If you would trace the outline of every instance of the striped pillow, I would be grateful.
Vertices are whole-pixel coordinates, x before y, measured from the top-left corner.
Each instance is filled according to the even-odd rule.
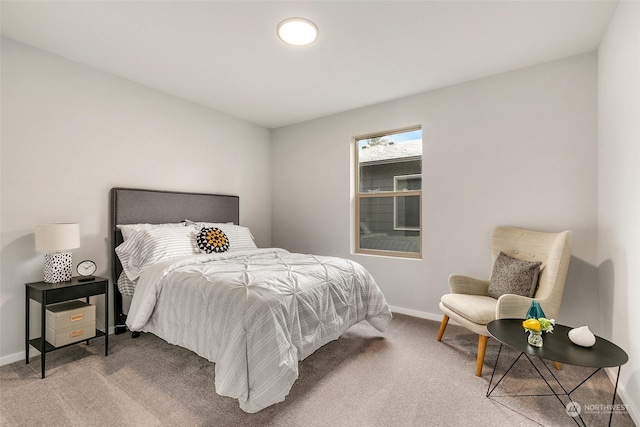
[[[144,270],[154,263],[166,259],[196,254],[200,252],[196,242],[195,231],[194,227],[162,227],[135,231],[130,234],[129,238],[115,249],[123,267],[124,272],[131,281],[136,280]]]
[[[183,222],[178,223],[171,223],[151,224],[147,223],[131,224],[120,224],[116,226],[122,233],[124,242],[125,241],[130,238],[133,233],[138,231],[147,230],[158,228],[173,227],[185,227],[187,223]]]
[[[203,228],[218,228],[224,232],[228,238],[229,243],[229,247],[228,251],[231,252],[245,250],[258,249],[255,243],[249,228],[228,223],[215,223],[195,222],[187,220],[185,222],[196,226],[197,230],[201,230]]]
[[[118,289],[122,295],[125,295],[131,297],[133,296],[137,282],[138,281],[131,281],[123,271],[119,277],[117,283]]]

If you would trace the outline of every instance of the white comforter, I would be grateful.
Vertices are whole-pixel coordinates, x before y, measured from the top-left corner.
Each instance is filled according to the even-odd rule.
[[[290,253],[281,249],[259,249],[231,253],[203,255],[164,261],[153,266],[140,276],[127,319],[130,330],[151,332],[169,342],[189,349],[215,363],[215,387],[218,394],[238,399],[242,410],[252,413],[284,400],[298,375],[298,363],[324,344],[336,339],[351,326],[365,319],[382,332],[392,317],[384,297],[371,276],[361,265],[347,259]]]

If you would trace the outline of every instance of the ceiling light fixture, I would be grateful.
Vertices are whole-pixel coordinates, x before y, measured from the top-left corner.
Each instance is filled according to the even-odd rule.
[[[277,33],[279,38],[284,42],[291,45],[298,46],[308,45],[316,40],[318,35],[318,27],[311,21],[307,19],[294,17],[286,19],[279,23],[277,27]]]

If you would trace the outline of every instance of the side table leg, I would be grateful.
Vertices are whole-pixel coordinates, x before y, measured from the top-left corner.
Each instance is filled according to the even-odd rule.
[[[502,347],[502,342],[501,342],[493,369],[490,379],[489,385],[487,390],[486,397],[489,397],[492,391],[491,387],[492,383],[495,373]]]
[[[104,326],[105,330],[105,356],[109,355],[108,354],[108,340],[109,332],[108,334],[109,314],[109,283],[108,280],[105,284],[104,302],[105,318],[105,322]]]
[[[27,286],[26,291],[26,298],[25,317],[26,317],[25,324],[25,347],[26,361],[25,359],[26,364],[29,364],[29,346],[30,348],[29,339],[30,333],[29,329],[30,323],[30,306],[29,289]]]
[[[509,367],[502,375],[501,377],[491,389],[491,385],[496,368],[497,368],[498,360],[502,346],[502,343],[499,349],[494,368],[487,391],[486,397],[489,398],[491,394],[500,383],[507,375],[513,367],[523,355],[527,355],[522,351],[520,354],[513,362]]]
[[[90,304],[90,297],[87,296],[86,299],[86,303],[89,304]],[[89,345],[89,341],[88,338],[85,342],[86,345]]]
[[[41,307],[41,337],[40,341],[41,363],[41,378],[44,379],[45,377],[46,348],[46,292],[43,292]]]
[[[618,371],[614,388],[610,414],[608,426],[610,427],[612,422],[612,418],[614,410],[614,406],[616,397],[617,389],[620,373],[621,366],[618,366]]]

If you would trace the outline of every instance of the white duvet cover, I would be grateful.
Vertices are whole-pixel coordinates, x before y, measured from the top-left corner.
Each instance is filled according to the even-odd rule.
[[[233,253],[199,255],[160,262],[147,270],[139,278],[126,323],[132,331],[150,332],[173,344],[182,346],[215,363],[215,387],[218,394],[238,399],[242,410],[252,413],[284,400],[298,375],[298,363],[324,344],[336,339],[351,326],[365,319],[382,333],[392,316],[385,299],[372,277],[363,267],[352,261],[339,258],[297,254],[274,248],[241,251]]]

